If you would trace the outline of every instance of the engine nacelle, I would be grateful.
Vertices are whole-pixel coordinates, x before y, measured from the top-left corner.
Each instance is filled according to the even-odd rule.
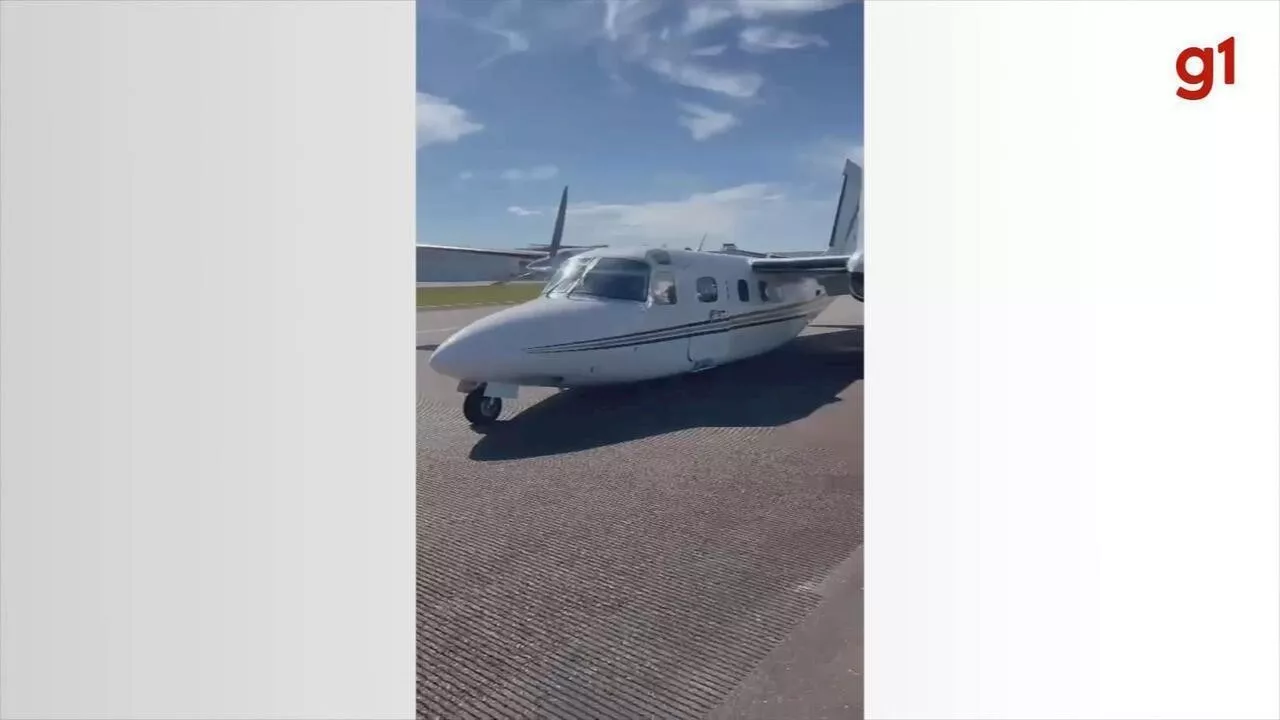
[[[865,302],[864,275],[863,271],[855,271],[848,274],[850,294],[859,302]]]
[[[859,302],[865,302],[864,273],[863,258],[861,252],[857,252],[850,256],[846,266],[846,270],[848,277],[850,294]]]

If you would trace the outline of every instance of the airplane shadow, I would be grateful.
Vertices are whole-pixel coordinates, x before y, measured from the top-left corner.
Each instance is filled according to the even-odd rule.
[[[841,330],[803,336],[770,353],[702,373],[626,385],[565,390],[483,430],[484,435],[470,452],[471,460],[492,461],[530,458],[591,449],[697,427],[777,427],[806,417],[823,406],[840,401],[839,392],[863,378],[862,326],[844,325]]]

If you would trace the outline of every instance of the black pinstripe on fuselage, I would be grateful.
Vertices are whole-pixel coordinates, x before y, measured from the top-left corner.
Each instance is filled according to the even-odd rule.
[[[602,338],[526,348],[526,352],[537,354],[564,353],[611,349],[674,341],[791,321],[813,317],[833,299],[823,294],[808,301],[789,304],[713,319],[682,324],[670,327],[629,333]]]

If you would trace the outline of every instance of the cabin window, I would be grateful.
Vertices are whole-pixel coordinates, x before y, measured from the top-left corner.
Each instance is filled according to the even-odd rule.
[[[646,262],[632,259],[600,257],[587,258],[575,257],[563,264],[547,286],[546,295],[578,297],[582,296],[625,301],[644,302],[648,299],[649,276],[650,268]]]
[[[759,297],[762,302],[767,302],[771,300],[771,298],[767,281],[761,280],[758,284]]]
[[[718,284],[715,278],[711,277],[701,277],[697,279],[696,288],[698,300],[705,303],[716,302],[718,299]]]
[[[745,279],[739,279],[737,282],[737,291],[739,299],[741,302],[745,303],[750,301],[749,285]]]
[[[673,305],[677,303],[677,295],[676,284],[672,275],[668,272],[659,272],[654,275],[651,287],[651,297],[654,304],[667,305]]]

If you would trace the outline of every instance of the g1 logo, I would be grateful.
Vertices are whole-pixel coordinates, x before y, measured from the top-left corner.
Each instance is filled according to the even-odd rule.
[[[1178,55],[1176,65],[1177,74],[1184,85],[1178,88],[1176,92],[1180,98],[1192,101],[1202,100],[1210,94],[1214,85],[1214,73],[1215,49],[1210,47],[1187,47]],[[1216,52],[1222,55],[1224,61],[1223,82],[1228,85],[1234,84],[1235,80],[1235,39],[1233,35],[1217,45]],[[1199,70],[1193,73],[1189,66],[1192,60],[1198,60]]]

